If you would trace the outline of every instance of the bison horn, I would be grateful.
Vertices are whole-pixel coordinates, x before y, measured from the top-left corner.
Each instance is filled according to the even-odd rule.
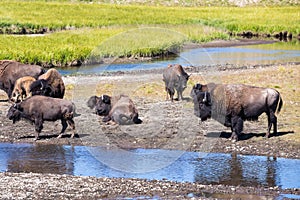
[[[40,90],[44,89],[43,88],[43,83],[41,81],[41,86]]]
[[[205,92],[204,95],[203,101],[204,103],[207,102],[207,92]]]
[[[101,98],[103,102],[104,97],[103,94],[101,97]]]

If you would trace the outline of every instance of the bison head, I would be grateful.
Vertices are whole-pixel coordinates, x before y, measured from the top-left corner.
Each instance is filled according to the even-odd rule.
[[[192,92],[194,92],[193,98],[194,106],[194,113],[197,117],[201,118],[201,121],[204,121],[211,117],[211,113],[212,107],[210,93],[208,92],[203,92],[196,89]]]
[[[87,106],[92,109],[95,108],[96,114],[103,116],[104,116],[108,115],[110,111],[112,106],[111,105],[111,97],[107,95],[103,95],[100,97],[94,96],[90,97],[90,98],[87,103]]]
[[[189,75],[186,73],[181,76],[179,76],[179,83],[180,81],[179,86],[181,86],[183,90],[187,87],[187,83],[189,79],[190,75]]]
[[[48,96],[52,97],[54,95],[54,91],[52,87],[50,86],[46,80],[42,79],[38,80],[37,80],[33,82],[30,86],[30,91],[34,97],[34,95],[37,95]]]
[[[20,101],[21,95],[23,95],[19,90],[15,90],[12,94],[11,101],[16,103]]]
[[[14,104],[13,107],[12,105],[8,111],[7,116],[9,119],[10,120],[14,121],[12,122],[14,123],[20,120],[21,118],[21,109],[19,105],[18,104]]]

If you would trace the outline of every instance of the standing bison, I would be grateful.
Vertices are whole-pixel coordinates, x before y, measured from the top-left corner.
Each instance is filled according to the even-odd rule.
[[[142,123],[142,122],[138,117],[138,111],[135,106],[133,102],[128,96],[124,95],[120,95],[112,97],[111,97],[107,95],[103,95],[100,97],[94,96],[90,97],[87,103],[88,107],[92,109],[95,107],[96,113],[97,114],[101,116],[105,116],[102,121],[107,122],[111,120],[121,125],[138,124]]]
[[[262,113],[266,113],[268,118],[268,128],[266,137],[269,137],[271,128],[273,124],[274,134],[277,134],[277,118],[275,114],[280,112],[283,102],[279,92],[274,89],[257,87],[240,84],[217,84],[211,83],[207,85],[196,84],[191,91],[191,96],[193,97],[194,105],[194,111],[196,116],[200,117],[202,121],[204,121],[211,117],[224,125],[224,126],[231,127],[232,132],[231,139],[237,141],[243,129],[243,122],[246,120],[258,120],[258,118]]]
[[[30,90],[32,93],[32,95],[39,95],[48,96],[56,98],[63,98],[64,96],[65,90],[65,86],[61,75],[56,69],[52,68],[51,68],[44,74],[38,77],[38,80],[37,80],[31,84],[31,86]]]
[[[14,88],[12,94],[12,98],[10,99],[14,102],[17,102],[22,101],[26,98],[30,96],[31,96],[30,87],[33,82],[37,80],[36,79],[30,76],[26,76],[21,78],[20,78],[17,80],[16,80]]]
[[[29,65],[20,63],[15,61],[5,60],[1,60],[0,63],[0,89],[5,91],[7,94],[9,99],[11,99],[12,93],[16,80],[22,77],[26,76],[30,76],[37,79],[37,78],[45,72],[43,68],[37,65]]]
[[[43,130],[43,121],[52,121],[61,120],[62,125],[62,129],[58,137],[59,139],[65,131],[69,123],[73,131],[71,138],[73,138],[75,134],[75,124],[73,120],[73,117],[75,113],[75,105],[71,102],[67,100],[41,96],[36,95],[26,99],[25,100],[10,107],[8,111],[7,117],[15,123],[23,118],[30,121],[35,125],[35,129],[36,133],[35,140],[39,139],[39,133]]]
[[[167,98],[168,100],[168,95],[170,96],[172,103],[175,92],[175,88],[176,89],[178,98],[178,100],[183,99],[182,93],[187,86],[187,82],[189,78],[189,75],[186,73],[181,65],[175,64],[177,65],[169,65],[165,70],[163,73],[163,80],[165,84],[165,89],[167,93]]]

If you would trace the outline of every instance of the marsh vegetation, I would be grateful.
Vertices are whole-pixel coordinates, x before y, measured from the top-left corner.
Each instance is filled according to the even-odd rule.
[[[116,42],[114,46],[104,48],[97,52],[100,57],[108,57],[112,56],[125,57],[135,56],[140,57],[163,55],[181,47],[184,42],[191,42],[202,43],[218,39],[229,40],[235,38],[238,34],[249,33],[261,36],[270,36],[283,33],[295,38],[300,32],[300,26],[297,20],[299,12],[296,2],[291,1],[283,3],[284,6],[275,3],[267,8],[263,2],[255,7],[249,5],[241,8],[228,0],[226,5],[217,1],[209,5],[200,5],[192,1],[188,4],[184,4],[180,1],[169,5],[159,1],[154,5],[150,2],[145,2],[146,6],[134,1],[128,4],[120,1],[121,5],[104,3],[100,1],[93,1],[89,3],[85,1],[17,1],[0,1],[1,10],[0,18],[0,59],[11,59],[26,63],[32,63],[47,66],[67,66],[80,65],[87,61],[93,51],[109,38],[115,36]],[[148,27],[160,29],[161,36],[157,31],[150,31],[144,32],[139,30]],[[117,34],[128,32],[128,37],[119,39]],[[176,37],[170,37],[169,31],[176,32]],[[177,37],[180,33],[183,37]]]

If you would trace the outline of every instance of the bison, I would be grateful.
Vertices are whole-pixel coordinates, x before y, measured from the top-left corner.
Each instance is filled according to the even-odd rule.
[[[30,87],[30,86],[36,79],[30,76],[24,76],[26,77],[19,78],[15,83],[14,89],[13,89],[11,101],[16,102],[22,101],[27,97],[31,96]]]
[[[36,95],[38,96],[32,96],[19,103],[17,103],[11,106],[8,111],[7,116],[14,123],[18,121],[22,118],[28,120],[34,124],[36,133],[35,140],[39,140],[39,133],[43,130],[43,121],[52,121],[61,120],[62,128],[58,138],[62,137],[62,135],[65,131],[69,123],[73,131],[71,138],[73,138],[75,134],[75,124],[73,119],[75,112],[75,105],[71,101],[49,97],[42,96]]]
[[[270,131],[273,124],[273,131],[276,136],[277,132],[277,118],[275,112],[279,113],[282,107],[283,103],[280,93],[276,90],[271,88],[265,88],[252,86],[241,84],[217,84],[211,83],[207,85],[197,84],[192,89],[191,93],[194,103],[194,109],[195,115],[201,118],[201,121],[205,121],[209,118],[213,118],[223,124],[224,126],[231,127],[232,132],[231,139],[237,141],[243,129],[243,122],[246,120],[258,120],[258,118],[262,113],[266,113],[268,118],[268,127],[266,137],[270,137]]]
[[[138,124],[143,123],[141,122],[143,121],[138,118],[138,111],[135,106],[133,102],[128,96],[124,95],[120,95],[111,97],[107,95],[102,95],[101,97],[93,96],[90,97],[87,103],[88,107],[92,109],[95,107],[96,114],[97,114],[104,117],[102,121],[107,122],[111,120],[116,123],[121,125]]]
[[[31,86],[30,90],[32,93],[32,95],[39,95],[48,96],[56,98],[63,98],[64,96],[65,90],[65,86],[61,75],[56,69],[52,68],[51,68],[44,74],[38,77],[38,80],[37,80],[31,84]]]
[[[5,91],[7,94],[9,99],[11,99],[12,93],[16,80],[22,77],[26,76],[30,76],[37,79],[40,75],[41,75],[46,72],[45,71],[41,66],[24,64],[15,61],[7,60],[1,60],[0,63],[0,89]]]
[[[175,64],[177,65],[169,65],[165,70],[163,73],[163,80],[165,84],[165,89],[167,93],[167,98],[165,99],[168,99],[168,95],[170,96],[172,103],[175,92],[175,88],[176,89],[178,98],[176,99],[180,100],[180,98],[183,99],[182,93],[187,86],[187,82],[190,76],[186,73],[181,65]]]

